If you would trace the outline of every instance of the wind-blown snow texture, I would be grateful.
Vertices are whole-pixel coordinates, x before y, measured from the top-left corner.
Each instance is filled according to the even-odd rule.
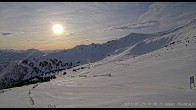
[[[0,107],[181,107],[196,107],[196,93],[195,88],[190,89],[189,81],[189,77],[196,74],[196,24],[195,19],[186,25],[163,32],[151,34],[144,34],[132,33],[125,37],[102,44],[81,45],[68,50],[65,50],[39,57],[25,60],[9,65],[9,68],[3,68],[1,72],[1,88],[15,83],[30,79],[37,76],[45,76],[51,73],[57,77],[49,82],[42,83],[15,88],[1,90],[0,99]]]

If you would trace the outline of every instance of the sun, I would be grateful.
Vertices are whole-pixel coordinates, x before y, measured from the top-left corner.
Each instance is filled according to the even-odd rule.
[[[53,32],[56,34],[62,34],[64,31],[64,29],[62,25],[60,24],[54,24],[52,27]]]

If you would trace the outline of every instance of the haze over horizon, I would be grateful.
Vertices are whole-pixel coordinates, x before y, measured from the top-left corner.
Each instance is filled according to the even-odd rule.
[[[176,2],[157,2],[155,3],[147,2],[88,2],[84,3],[80,2],[51,2],[46,3],[42,2],[6,2],[8,3],[1,2],[0,5],[0,49],[10,49],[23,50],[33,48],[41,50],[47,50],[64,49],[71,48],[77,45],[95,43],[101,43],[106,42],[113,39],[120,38],[129,34],[132,32],[139,33],[152,33],[161,31],[165,30],[182,25],[186,23],[195,17],[196,13],[196,3]],[[63,34],[57,35],[52,32],[52,26],[57,23],[60,24],[65,28]]]

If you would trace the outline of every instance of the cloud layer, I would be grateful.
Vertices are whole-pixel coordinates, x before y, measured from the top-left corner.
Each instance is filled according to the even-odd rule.
[[[48,2],[43,3],[43,2],[28,3],[26,2],[19,3],[15,2],[9,2],[5,3],[1,2],[0,5],[0,26],[1,36],[10,36],[8,37],[0,37],[0,48],[3,47],[11,48],[19,46],[22,48],[26,47],[22,44],[36,44],[34,42],[42,44],[42,40],[49,40],[54,43],[56,49],[59,44],[56,42],[63,42],[61,48],[68,45],[79,45],[79,42],[70,44],[67,42],[76,42],[74,40],[82,41],[84,39],[92,39],[87,42],[96,42],[106,40],[110,40],[116,38],[122,37],[132,32],[143,33],[152,33],[161,31],[184,24],[185,23],[196,16],[196,3],[184,2],[101,2],[91,2],[93,3],[88,2],[84,3],[78,2],[67,2],[63,3],[55,2],[52,3]],[[56,37],[52,36],[53,34],[51,28],[54,23],[60,23],[64,25],[66,33],[65,37]],[[69,38],[70,41],[67,41],[65,38]],[[62,40],[62,38],[66,40]]]
[[[13,34],[11,33],[5,32],[1,32],[1,35],[5,36]]]
[[[108,29],[120,29],[124,30],[125,28],[125,30],[128,29],[139,29],[146,28],[159,24],[159,21],[148,21],[144,22],[132,24],[129,24],[121,26],[113,26]]]

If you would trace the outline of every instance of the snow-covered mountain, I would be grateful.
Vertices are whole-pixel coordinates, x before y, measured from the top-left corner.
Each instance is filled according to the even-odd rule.
[[[195,24],[191,23],[174,31],[168,29],[167,34],[159,32],[163,35],[157,35],[153,37],[146,38],[132,45],[126,47],[114,49],[115,51],[103,59],[93,63],[83,64],[79,66],[53,73],[56,74],[56,78],[48,82],[29,85],[21,87],[0,90],[0,107],[5,107],[13,108],[17,107],[44,108],[82,108],[87,107],[98,108],[102,107],[107,108],[128,108],[126,107],[135,108],[137,107],[142,108],[196,108],[196,88],[192,83],[192,89],[190,86],[190,76],[196,76],[196,32]],[[18,67],[25,70],[24,66],[28,69],[28,65],[26,65],[24,60],[22,64],[18,63]],[[143,48],[139,51],[133,50],[135,48]],[[15,64],[9,66],[10,69],[14,68]],[[50,54],[54,57],[60,53]],[[161,47],[164,43],[167,42],[165,46]],[[40,57],[36,59],[40,62]],[[138,52],[143,55],[137,55]],[[57,62],[56,60],[52,60],[52,62]],[[80,50],[81,46],[77,46]],[[48,54],[46,58],[50,58]],[[148,47],[145,50],[144,46]],[[158,50],[156,46],[160,47]],[[118,40],[115,41],[117,44]],[[144,54],[145,52],[149,53]]]
[[[11,50],[6,49],[4,50],[0,50],[0,65],[4,65],[10,63],[8,62],[13,61],[22,60],[27,58],[31,58],[43,55],[44,53],[36,49],[20,50],[15,50],[9,49]]]
[[[45,53],[36,49],[20,50],[6,49],[4,50],[0,50],[0,74],[2,70],[2,69],[8,66],[9,64],[10,66],[10,63],[16,62],[20,60],[32,58],[40,56],[45,54]]]
[[[2,68],[7,66],[8,65],[10,64],[8,63],[19,61],[25,59],[33,58],[36,57],[49,54],[50,53],[52,53],[60,51],[61,50],[43,50],[41,51],[37,49],[20,50],[7,49],[3,49],[5,50],[0,50],[0,72]]]
[[[48,77],[48,75],[53,75],[58,71],[66,70],[79,65],[91,63],[101,60],[105,58],[111,58],[116,59],[121,58],[134,57],[163,48],[164,47],[170,46],[174,45],[178,43],[190,43],[186,39],[191,39],[195,37],[196,33],[196,23],[194,19],[187,24],[180,27],[174,28],[163,32],[148,34],[132,33],[122,38],[115,40],[109,41],[103,44],[99,44],[81,45],[75,47],[71,49],[64,50],[41,56],[34,58],[27,58],[17,62],[14,62],[6,67],[7,68],[2,68],[0,75],[0,87],[1,89],[18,85],[22,85],[27,83],[33,80],[45,80],[44,78]]]

